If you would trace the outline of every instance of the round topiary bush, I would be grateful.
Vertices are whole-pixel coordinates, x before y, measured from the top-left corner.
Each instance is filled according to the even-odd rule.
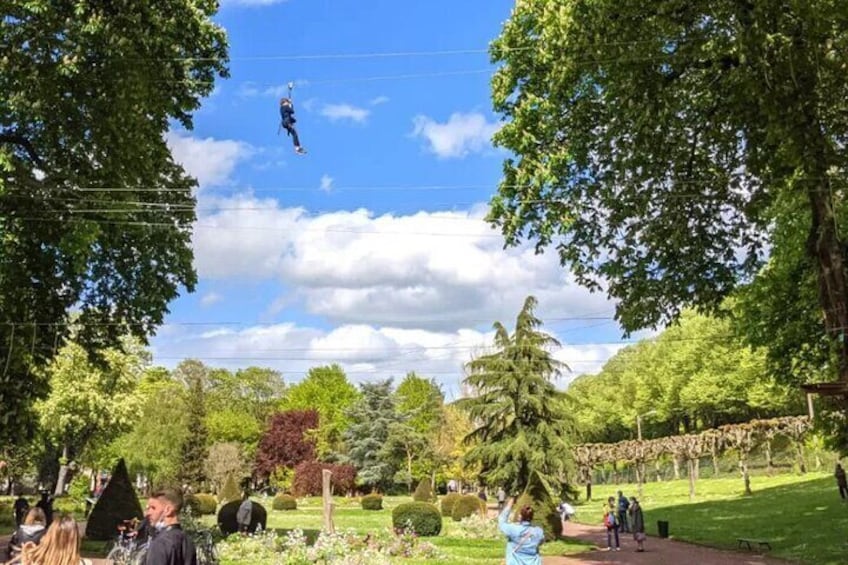
[[[193,514],[198,515],[213,515],[216,513],[217,505],[217,500],[215,496],[207,493],[199,493],[186,496],[185,505],[190,508]]]
[[[226,536],[238,532],[239,528],[236,518],[241,501],[236,500],[227,503],[218,511],[217,522],[220,529]],[[253,533],[260,524],[263,530],[267,529],[267,512],[263,506],[253,500],[252,505],[251,520],[249,530]]]
[[[392,519],[393,527],[397,530],[401,530],[411,526],[416,534],[423,537],[436,536],[440,533],[442,526],[442,517],[437,507],[433,504],[422,502],[412,502],[400,504],[392,510]]]
[[[277,494],[273,500],[272,507],[275,510],[287,511],[288,510],[297,510],[297,503],[296,499],[292,496],[287,494]]]
[[[452,509],[451,516],[453,520],[458,522],[465,518],[474,514],[482,514],[485,510],[485,504],[481,499],[474,495],[463,495],[454,504]]]
[[[444,496],[441,500],[441,511],[442,515],[447,517],[451,517],[454,505],[462,496],[461,494],[451,492]]]
[[[382,510],[382,503],[383,499],[381,495],[377,494],[369,494],[362,497],[361,502],[362,509],[367,510]]]
[[[532,525],[542,527],[544,531],[546,540],[553,540],[561,535],[561,521],[554,502],[546,502],[541,500],[537,500],[525,493],[518,498],[513,508],[513,520],[518,520],[518,512],[525,506],[530,506],[534,512],[534,517],[531,523]]]
[[[436,498],[435,494],[431,486],[430,481],[426,479],[422,479],[419,483],[413,494],[413,500],[419,502],[435,502]]]

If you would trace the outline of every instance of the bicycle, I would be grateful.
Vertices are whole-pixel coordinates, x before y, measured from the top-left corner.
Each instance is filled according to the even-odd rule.
[[[116,565],[144,565],[147,548],[147,542],[139,543],[138,538],[138,519],[124,520],[117,528],[119,533],[117,539],[107,555],[105,559],[110,559]]]
[[[197,554],[198,565],[218,565],[220,563],[216,548],[212,530],[209,529],[191,531]]]

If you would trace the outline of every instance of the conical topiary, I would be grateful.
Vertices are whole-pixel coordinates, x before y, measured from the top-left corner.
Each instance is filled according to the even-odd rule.
[[[229,474],[218,496],[218,502],[222,505],[232,501],[241,500],[241,491],[233,474]]]
[[[430,503],[435,502],[436,498],[434,491],[433,491],[429,480],[425,478],[420,481],[413,494],[413,500],[419,502],[426,502]]]
[[[118,532],[117,527],[122,521],[134,518],[142,518],[142,509],[135,491],[132,485],[123,459],[120,459],[117,464],[107,485],[89,515],[85,533],[86,539],[104,541],[114,539]]]

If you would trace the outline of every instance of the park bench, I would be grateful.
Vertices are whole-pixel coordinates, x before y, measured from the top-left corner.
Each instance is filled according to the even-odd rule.
[[[737,538],[738,546],[741,549],[743,545],[747,546],[747,550],[752,550],[752,544],[758,545],[756,546],[761,549],[765,547],[769,550],[772,549],[769,541],[767,540],[756,539],[748,538]]]

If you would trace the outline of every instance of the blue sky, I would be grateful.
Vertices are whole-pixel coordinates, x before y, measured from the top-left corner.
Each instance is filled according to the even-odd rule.
[[[511,10],[512,2],[501,0],[428,1],[224,0],[217,20],[229,33],[232,77],[220,83],[195,117],[194,131],[171,131],[167,137],[175,156],[200,182],[194,244],[200,282],[197,291],[173,302],[167,322],[152,342],[155,362],[171,367],[187,356],[230,368],[257,365],[278,368],[288,382],[298,381],[311,366],[339,362],[356,382],[416,372],[439,380],[450,397],[459,394],[463,363],[486,349],[493,320],[511,324],[526,295],[537,295],[545,327],[565,344],[556,354],[574,370],[561,384],[578,374],[595,370],[622,345],[620,329],[611,318],[615,305],[576,286],[551,254],[537,256],[529,246],[504,251],[501,237],[483,222],[487,202],[497,187],[505,154],[490,144],[500,118],[491,112],[489,79],[493,68],[485,51]],[[295,156],[289,137],[277,134],[279,98],[289,80],[296,83],[294,97],[299,133],[309,155]]]

